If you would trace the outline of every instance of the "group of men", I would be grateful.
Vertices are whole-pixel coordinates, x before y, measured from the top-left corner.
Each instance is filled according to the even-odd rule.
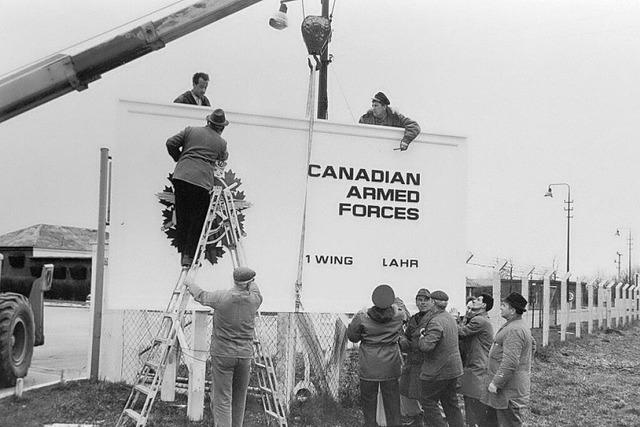
[[[475,426],[520,426],[524,423],[522,409],[527,406],[529,397],[531,361],[535,348],[535,341],[522,317],[527,305],[526,299],[518,293],[511,293],[501,302],[500,313],[506,322],[495,335],[487,314],[493,307],[493,297],[488,294],[482,294],[470,300],[465,315],[459,318],[446,310],[449,298],[442,290],[431,292],[424,288],[418,290],[416,297],[417,314],[410,316],[404,304],[389,285],[379,285],[372,293],[373,306],[354,315],[347,329],[348,340],[359,343],[359,369],[361,401],[365,427],[378,427],[378,393],[381,394],[387,426],[411,425],[416,426],[448,426],[452,427]],[[458,402],[458,392],[464,396],[465,420]]]

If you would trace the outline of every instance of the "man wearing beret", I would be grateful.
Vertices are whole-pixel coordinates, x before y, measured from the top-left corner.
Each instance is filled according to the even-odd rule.
[[[407,117],[390,107],[390,101],[384,93],[378,92],[372,97],[372,108],[360,118],[359,123],[364,124],[404,128],[405,132],[400,144],[400,150],[405,151],[413,140],[417,137],[421,130],[417,122]]]
[[[251,364],[253,357],[253,344],[256,314],[263,299],[255,280],[255,271],[246,267],[237,267],[233,273],[234,286],[227,290],[206,291],[190,281],[185,283],[194,300],[214,309],[212,338],[210,350],[211,354],[211,371],[212,377],[211,406],[215,427],[241,427],[243,423],[247,390],[249,382]]]
[[[520,293],[513,292],[502,301],[500,309],[501,316],[508,321],[498,330],[489,354],[489,360],[485,382],[487,390],[483,397],[482,402],[489,406],[488,411],[488,425],[507,426],[523,426],[522,410],[528,405],[530,390],[530,376],[532,356],[535,351],[535,341],[531,335],[529,327],[522,318],[522,314],[526,311],[527,301]]]
[[[458,405],[458,399],[456,391],[457,379],[464,373],[458,343],[458,332],[456,320],[451,314],[445,311],[449,297],[445,292],[439,290],[431,293],[430,297],[434,304],[432,316],[422,330],[418,345],[424,356],[420,374],[421,384],[421,403],[423,408],[425,424],[429,426],[465,427],[461,411]],[[440,403],[445,414],[446,420],[442,417],[438,403]]]
[[[375,288],[372,295],[373,306],[368,309],[356,313],[347,328],[347,338],[354,343],[359,342],[359,369],[361,401],[365,427],[377,427],[376,418],[378,388],[381,392],[388,426],[400,426],[400,398],[398,378],[400,377],[402,360],[398,343],[405,314],[394,302],[395,298],[393,290],[390,286],[383,284]]]

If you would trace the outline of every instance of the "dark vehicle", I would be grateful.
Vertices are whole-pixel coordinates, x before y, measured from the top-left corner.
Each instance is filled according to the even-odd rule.
[[[5,289],[0,288],[0,387],[6,387],[15,385],[17,379],[26,376],[31,363],[34,346],[44,345],[44,300],[43,293],[51,288],[54,266],[46,263],[42,268],[41,276],[34,280],[29,288],[13,289],[9,288]],[[3,258],[0,254],[0,266]]]

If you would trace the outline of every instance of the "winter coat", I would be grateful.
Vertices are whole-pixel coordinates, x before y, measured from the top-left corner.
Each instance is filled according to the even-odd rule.
[[[356,313],[347,328],[347,338],[353,342],[360,342],[359,349],[359,376],[361,380],[376,381],[384,381],[398,378],[401,373],[402,359],[398,343],[402,328],[404,313],[394,305],[386,309],[380,309],[376,307],[372,307],[367,310]]]
[[[456,321],[452,315],[442,310],[436,309],[436,312],[426,325],[425,330],[418,342],[419,349],[423,352],[424,356],[420,376],[420,380],[433,380],[437,381],[457,378],[463,374],[462,363],[458,345],[458,333]]]
[[[423,328],[434,313],[430,310],[423,312],[418,312],[409,319],[405,327],[404,333],[401,337],[400,342],[401,350],[407,354],[400,379],[400,393],[408,398],[419,399],[421,387],[420,377],[421,368],[423,360],[423,354],[418,347],[418,343],[420,336],[420,330]]]
[[[488,356],[494,337],[493,328],[489,320],[487,313],[482,313],[471,318],[466,324],[458,326],[458,334],[460,339],[464,346],[466,356],[463,361],[464,374],[463,375],[461,392],[463,395],[477,399],[481,399],[485,391],[484,384],[484,378],[488,362]]]
[[[228,159],[227,143],[218,133],[208,126],[202,127],[188,127],[166,141],[167,150],[171,157],[177,162],[173,175],[173,179],[178,179],[209,190],[214,186],[214,165],[217,160],[224,161]]]
[[[205,291],[195,284],[188,285],[195,301],[203,305],[209,306],[214,309],[212,336],[210,350],[212,356],[243,358],[253,358],[253,345],[255,325],[255,319],[263,298],[256,283],[252,282],[248,287],[235,285],[232,289],[223,290]]]
[[[195,105],[199,105],[198,104],[193,93],[189,90],[182,94],[177,97],[173,102],[176,103]],[[201,106],[210,106],[210,102],[207,97],[203,95],[202,102]]]
[[[522,318],[518,316],[501,327],[495,336],[494,341],[489,353],[489,358],[484,387],[482,402],[496,409],[506,409],[510,401],[517,407],[527,406],[529,400],[530,390],[530,375],[532,358],[535,347],[535,342],[531,335],[529,327]],[[492,381],[497,388],[497,393],[488,392],[487,387]]]
[[[408,144],[412,142],[418,135],[421,131],[420,127],[417,122],[409,118],[387,106],[386,109],[386,114],[383,119],[379,119],[374,116],[372,110],[370,110],[359,118],[359,123],[364,124],[404,128],[405,130],[402,140]]]

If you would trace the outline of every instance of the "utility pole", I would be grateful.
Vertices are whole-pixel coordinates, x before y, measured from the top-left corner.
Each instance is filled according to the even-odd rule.
[[[616,263],[617,263],[617,267],[618,271],[617,276],[618,282],[620,282],[621,276],[621,258],[622,254],[620,252],[616,252],[618,259],[613,261]]]
[[[329,55],[329,47],[330,35],[321,53],[319,77],[318,90],[318,106],[317,119],[328,119],[328,89],[327,82],[328,66],[330,62]],[[329,19],[329,0],[321,0],[322,10],[322,17]]]

